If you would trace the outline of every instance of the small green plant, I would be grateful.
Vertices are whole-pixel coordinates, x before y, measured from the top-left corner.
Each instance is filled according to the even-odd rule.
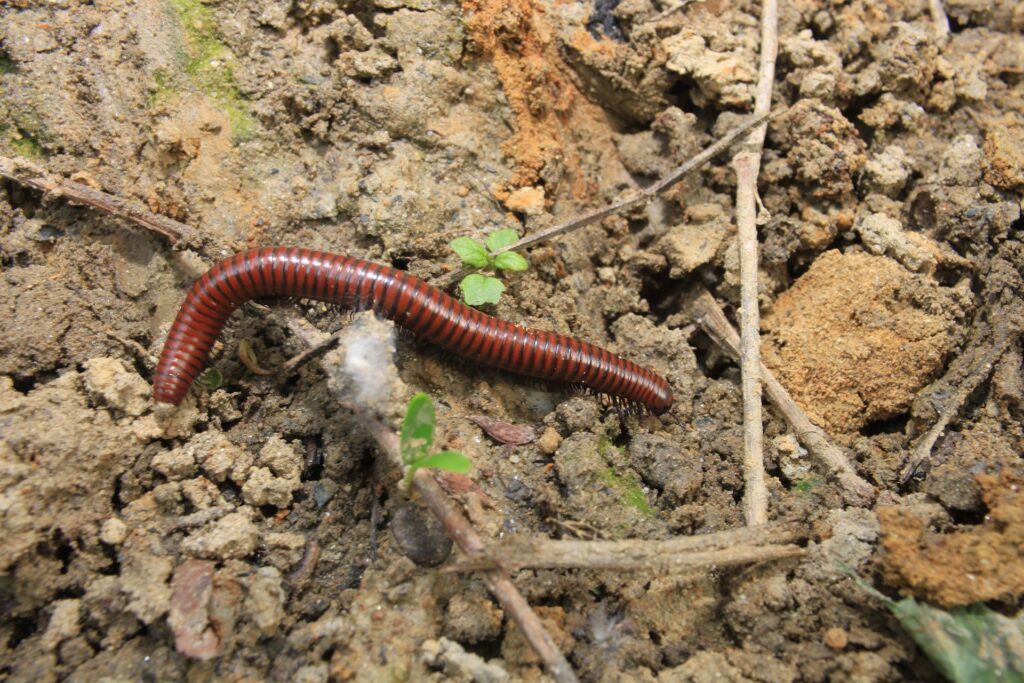
[[[509,251],[498,254],[499,250],[516,242],[518,238],[516,231],[511,229],[504,229],[491,233],[482,243],[469,237],[458,237],[449,244],[466,266],[495,273],[499,271],[526,271],[530,265],[521,254]],[[472,306],[498,302],[504,290],[504,284],[496,277],[475,272],[464,277],[459,285],[465,302]]]
[[[432,399],[420,391],[414,395],[407,406],[400,437],[400,449],[401,457],[406,469],[404,485],[409,486],[416,471],[421,468],[433,468],[456,473],[466,473],[473,467],[470,459],[463,453],[452,451],[431,452],[433,444],[436,420]]]
[[[209,368],[198,378],[197,382],[209,391],[213,391],[219,388],[223,383],[223,376],[219,369],[215,368]]]

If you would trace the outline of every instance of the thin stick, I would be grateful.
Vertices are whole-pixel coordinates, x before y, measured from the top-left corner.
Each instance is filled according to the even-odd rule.
[[[782,114],[783,110],[772,114],[769,110],[757,114],[746,120],[715,142],[655,183],[605,207],[578,216],[567,221],[526,236],[516,242],[497,251],[496,255],[508,251],[517,251],[598,222],[610,216],[648,201],[678,182],[687,174],[702,165],[730,147],[737,138],[768,119]],[[432,283],[441,288],[446,288],[469,272],[466,267],[438,278]]]
[[[744,513],[748,525],[764,524],[767,520],[768,495],[764,474],[760,355],[758,295],[757,180],[767,125],[766,120],[748,134],[744,148],[733,157],[733,166],[737,176],[736,206],[741,286],[741,309],[740,313],[741,343],[740,347],[742,380],[744,431]],[[777,0],[762,0],[760,66],[754,113],[760,116],[770,111],[778,42],[777,35]]]
[[[135,223],[159,236],[173,246],[183,239],[187,244],[196,245],[200,243],[197,233],[187,225],[148,210],[139,204],[92,188],[86,185],[51,174],[22,158],[0,157],[0,175],[23,185],[57,196],[62,196],[75,203],[84,204]]]
[[[482,573],[484,581],[505,612],[515,623],[554,679],[562,683],[576,682],[577,678],[571,667],[538,617],[504,572],[493,569]],[[463,553],[471,556],[484,551],[485,545],[470,524],[455,506],[427,470],[421,469],[414,474],[412,486],[431,510]],[[397,466],[401,467],[398,436],[389,428],[374,417],[362,415],[368,430],[383,450]]]
[[[766,394],[810,453],[826,467],[842,489],[846,503],[857,506],[869,506],[875,498],[874,487],[859,476],[842,451],[831,443],[826,433],[812,422],[770,370],[762,364],[760,371]],[[701,286],[697,295],[691,297],[690,302],[692,317],[719,346],[733,357],[738,359],[740,342],[739,336],[709,292]]]
[[[559,540],[544,538],[511,536],[480,553],[461,560],[446,568],[451,571],[475,571],[498,568],[511,571],[527,568],[550,568],[563,569],[578,568],[641,572],[661,574],[705,568],[730,566],[799,556],[805,553],[798,545],[784,544],[809,537],[809,528],[792,522],[731,530],[717,533],[663,540],[634,539],[617,541]]]
[[[995,339],[988,350],[974,356],[966,369],[959,361],[965,358],[963,354],[955,361],[941,381],[950,386],[942,411],[935,423],[915,444],[910,458],[901,472],[900,483],[904,486],[931,457],[931,451],[939,437],[944,433],[950,423],[960,412],[968,399],[983,382],[987,381],[1000,357],[1005,353],[1010,344],[1012,336],[1007,329],[1006,316],[996,324]],[[977,348],[980,342],[977,338],[980,334],[973,337],[967,348]],[[956,375],[961,377],[959,382],[952,377]],[[997,309],[997,314],[1002,312]]]

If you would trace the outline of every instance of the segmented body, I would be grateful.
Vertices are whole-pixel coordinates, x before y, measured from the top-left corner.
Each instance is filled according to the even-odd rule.
[[[658,415],[670,409],[673,395],[664,377],[597,346],[562,334],[525,328],[485,314],[462,303],[412,275],[377,263],[308,249],[273,247],[244,251],[217,264],[194,283],[169,332],[154,378],[155,400],[178,405],[206,363],[210,350],[234,308],[252,298],[279,296],[313,299],[360,310],[371,308],[425,340],[469,360],[521,375],[578,385],[643,406]]]

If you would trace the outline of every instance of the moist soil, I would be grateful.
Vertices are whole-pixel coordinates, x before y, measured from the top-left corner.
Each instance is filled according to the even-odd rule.
[[[693,321],[685,305],[694,286],[706,286],[734,320],[739,294],[733,171],[720,157],[653,202],[528,250],[530,270],[505,276],[506,292],[490,314],[600,344],[667,376],[677,400],[666,417],[623,415],[597,396],[567,394],[468,364],[395,333],[393,324],[304,301],[246,305],[232,318],[211,360],[222,376],[220,387],[197,387],[178,410],[153,406],[150,383],[163,339],[191,281],[219,259],[244,248],[282,243],[380,261],[436,283],[460,267],[447,243],[509,227],[524,235],[601,206],[653,181],[726,132],[752,109],[758,62],[759,6],[748,2],[552,2],[545,0],[332,0],[16,2],[0,7],[0,151],[193,226],[198,237],[173,244],[126,221],[5,180],[0,192],[0,680],[541,680],[540,664],[475,575],[441,572],[451,547],[403,490],[352,406],[370,407],[396,425],[412,392],[427,391],[438,405],[437,447],[466,452],[475,468],[446,482],[481,535],[664,539],[743,526],[742,419],[738,367]],[[949,34],[939,31],[925,1],[782,2],[774,103],[759,181],[763,357],[775,375],[878,493],[873,501],[851,500],[769,403],[764,412],[770,519],[799,521],[811,530],[802,558],[686,573],[522,570],[513,577],[582,678],[595,681],[934,681],[940,676],[879,603],[855,587],[840,561],[893,598],[912,595],[942,607],[980,602],[1012,616],[1024,592],[1022,201],[1024,197],[1024,4],[1010,0],[949,0]],[[338,329],[347,335],[341,349],[287,374],[283,363]],[[496,420],[529,428],[534,440],[505,446],[484,431]],[[940,420],[946,425],[923,463],[904,474],[920,439]],[[377,358],[367,377],[345,370],[353,356]]]

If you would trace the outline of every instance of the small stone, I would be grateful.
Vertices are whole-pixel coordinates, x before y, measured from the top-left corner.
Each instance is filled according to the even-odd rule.
[[[558,431],[552,427],[548,427],[537,440],[536,444],[539,451],[548,455],[553,455],[557,450],[562,440],[562,438]]]
[[[190,451],[186,448],[176,448],[176,449],[159,453],[152,458],[151,467],[171,480],[177,480],[189,478],[195,475],[197,469],[195,459]]]
[[[313,499],[317,508],[322,508],[334,497],[336,490],[336,485],[330,482],[331,485],[321,481],[316,483],[313,488]]]
[[[240,511],[228,514],[210,526],[190,536],[183,541],[182,548],[189,555],[211,559],[224,559],[245,557],[255,550],[259,537],[259,531],[247,513]]]
[[[422,566],[436,566],[444,562],[451,553],[452,541],[438,520],[425,510],[414,504],[409,503],[398,509],[391,522],[391,532],[401,552],[415,563]]]
[[[236,466],[242,465],[247,469],[251,465],[252,457],[242,449],[232,443],[223,433],[215,431],[208,431],[195,436],[188,443],[186,447],[191,451],[205,474],[211,480],[219,483],[225,481]]]
[[[242,496],[246,503],[256,506],[271,505],[280,508],[286,508],[291,505],[293,492],[302,486],[298,479],[287,479],[273,476],[270,469],[263,467],[256,467],[252,471],[242,488]]]
[[[123,543],[127,536],[128,528],[126,524],[118,518],[112,517],[104,521],[101,527],[100,534],[100,540],[109,545],[119,545]]]
[[[504,202],[506,207],[513,212],[523,213],[529,216],[535,216],[543,213],[545,204],[545,195],[543,187],[523,187],[512,191]]]
[[[80,631],[80,617],[81,599],[58,600],[53,603],[54,609],[45,632],[42,637],[41,642],[43,648],[48,651],[52,651],[63,641],[78,635]]]
[[[306,537],[300,534],[287,532],[266,533],[264,540],[268,550],[265,558],[266,562],[282,571],[286,571],[299,562],[302,558],[307,541]]]
[[[836,650],[843,650],[848,644],[848,634],[843,628],[837,627],[827,629],[824,635],[824,643],[830,648]]]
[[[265,635],[272,636],[276,634],[284,617],[284,606],[286,595],[282,580],[281,572],[275,567],[260,567],[249,586],[249,593],[246,602],[246,607],[256,625]]]
[[[298,452],[278,435],[272,435],[260,451],[259,464],[269,467],[276,476],[288,479],[298,479],[301,473],[303,458]]]
[[[85,385],[94,398],[128,415],[139,416],[148,409],[150,402],[150,386],[143,378],[133,371],[127,370],[121,361],[115,358],[102,357],[91,359],[85,363],[86,370],[84,374]]]

